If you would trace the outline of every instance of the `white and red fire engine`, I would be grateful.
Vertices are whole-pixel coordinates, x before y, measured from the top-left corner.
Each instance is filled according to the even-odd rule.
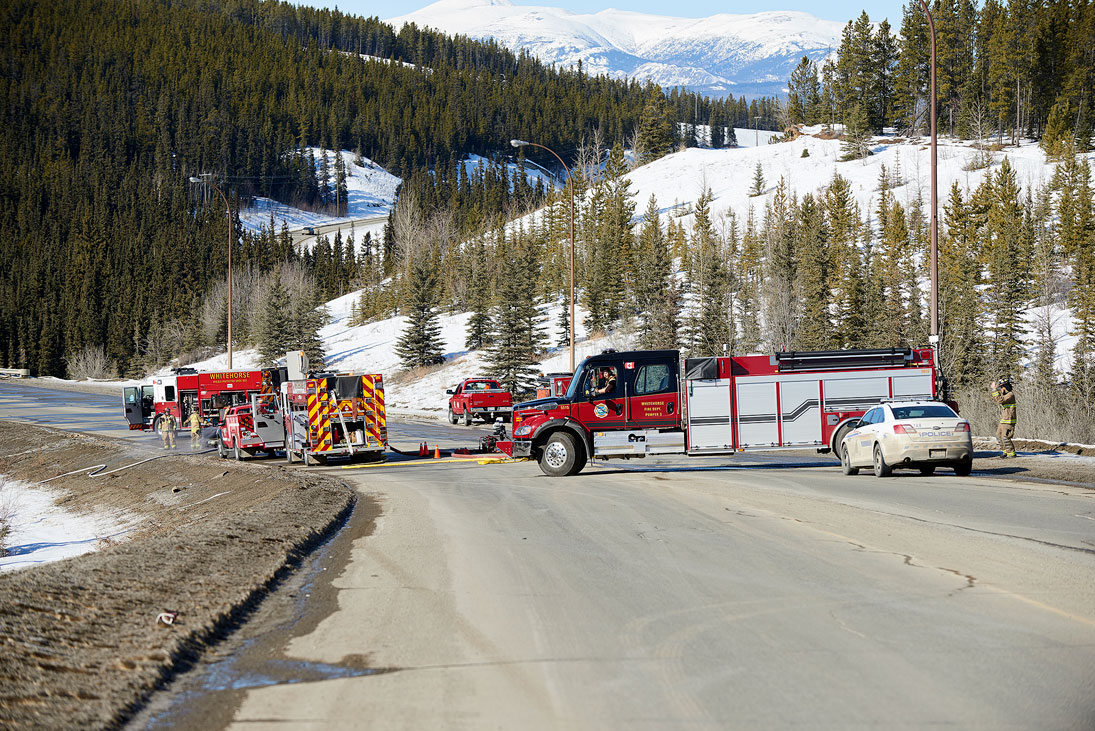
[[[519,404],[514,407],[512,441],[500,441],[496,446],[511,457],[533,457],[547,475],[576,475],[590,459],[668,454],[707,455],[757,450],[815,448],[823,453],[837,448],[855,419],[884,398],[904,397],[935,398],[936,374],[931,349],[892,348],[871,350],[782,352],[767,356],[681,358],[677,350],[611,352],[587,358],[579,366],[565,394]]]
[[[249,402],[252,395],[275,393],[284,377],[284,369],[242,370],[200,373],[190,369],[181,369],[174,374],[154,377],[151,384],[124,388],[123,393],[123,407],[130,429],[158,430],[159,421],[168,410],[175,415],[181,428],[191,413],[196,411],[204,423],[219,425],[221,411],[234,405]]]

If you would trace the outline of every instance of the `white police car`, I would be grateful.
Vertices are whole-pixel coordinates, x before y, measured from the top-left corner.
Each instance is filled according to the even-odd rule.
[[[951,467],[958,476],[970,475],[972,467],[973,448],[969,423],[943,402],[920,400],[885,401],[870,409],[844,438],[840,447],[840,454],[844,475],[856,475],[860,468],[871,467],[877,477],[887,476],[895,468],[917,468],[924,475],[932,474],[938,466]]]

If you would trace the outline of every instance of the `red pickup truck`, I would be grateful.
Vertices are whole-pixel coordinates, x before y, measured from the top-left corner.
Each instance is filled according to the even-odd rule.
[[[465,426],[470,425],[473,417],[478,417],[489,423],[493,423],[498,416],[508,421],[512,411],[512,398],[510,393],[504,390],[496,380],[480,378],[465,379],[456,389],[450,389],[445,392],[451,396],[448,407],[448,416],[450,423],[456,424],[460,419]]]

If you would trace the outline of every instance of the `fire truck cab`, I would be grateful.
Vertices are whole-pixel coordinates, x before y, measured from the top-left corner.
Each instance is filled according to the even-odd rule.
[[[590,357],[581,362],[565,395],[539,399],[514,406],[513,441],[497,443],[509,456],[535,458],[545,473],[553,477],[578,473],[591,458],[638,457],[661,454],[709,455],[755,450],[816,448],[820,453],[836,449],[854,421],[884,397],[935,397],[935,372],[931,349],[888,348],[871,350],[783,352],[772,355],[682,358],[676,350],[612,352]]]

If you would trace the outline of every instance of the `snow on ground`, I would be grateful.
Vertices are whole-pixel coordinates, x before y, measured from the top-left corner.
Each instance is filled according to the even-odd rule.
[[[0,518],[7,517],[13,531],[5,538],[6,554],[0,558],[0,572],[14,570],[51,562],[97,550],[107,542],[123,538],[136,522],[133,518],[103,513],[87,515],[67,511],[54,504],[60,493],[0,475]]]

